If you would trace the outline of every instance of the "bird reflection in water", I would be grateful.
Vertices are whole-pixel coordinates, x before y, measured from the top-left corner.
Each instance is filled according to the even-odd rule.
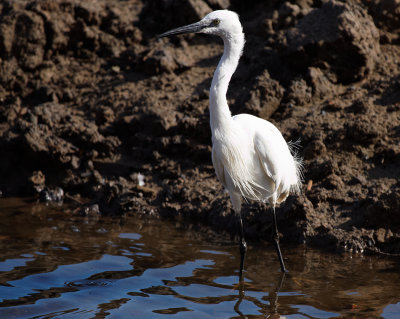
[[[261,309],[265,310],[266,318],[276,319],[283,318],[279,315],[278,310],[279,303],[278,301],[280,292],[284,284],[285,280],[286,272],[282,272],[274,290],[269,294],[269,309],[266,309],[266,306],[258,300],[254,298],[250,297],[246,298],[245,291],[246,283],[241,276],[237,285],[238,293],[238,299],[234,306],[234,310],[239,316],[239,318],[245,319],[248,317],[240,311],[240,306],[243,300],[247,300],[252,302],[258,306]]]

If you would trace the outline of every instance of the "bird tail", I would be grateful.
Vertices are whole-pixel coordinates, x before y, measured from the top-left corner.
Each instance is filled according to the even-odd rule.
[[[296,180],[297,182],[291,185],[291,187],[290,191],[294,193],[300,193],[301,191],[301,185],[304,180],[304,162],[303,158],[299,155],[299,151],[301,142],[300,138],[295,141],[290,141],[287,143],[289,148],[289,150],[293,158],[295,166],[296,172]]]

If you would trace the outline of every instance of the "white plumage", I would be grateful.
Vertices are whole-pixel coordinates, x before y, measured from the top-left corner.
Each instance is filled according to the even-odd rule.
[[[245,42],[241,24],[236,13],[226,10],[219,10],[210,13],[199,22],[163,33],[160,37],[191,32],[219,35],[224,43],[224,52],[215,71],[210,90],[210,123],[212,134],[212,162],[219,180],[229,192],[233,208],[239,218],[240,232],[241,257],[240,274],[242,274],[244,257],[246,250],[246,246],[241,218],[241,208],[242,198],[271,203],[273,210],[273,235],[282,271],[286,271],[280,251],[276,223],[275,206],[285,200],[291,191],[298,192],[300,188],[301,178],[301,161],[289,147],[279,130],[270,122],[248,114],[240,114],[232,117],[227,101],[226,95],[231,77],[237,67]]]

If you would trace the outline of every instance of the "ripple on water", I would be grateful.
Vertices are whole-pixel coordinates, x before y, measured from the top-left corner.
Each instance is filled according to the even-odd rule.
[[[10,204],[5,206],[0,224],[0,318],[127,318],[206,318],[263,318],[281,315],[287,318],[332,318],[337,317],[400,318],[400,308],[399,265],[397,261],[368,256],[332,255],[309,249],[284,247],[285,255],[290,272],[285,276],[280,273],[274,250],[269,244],[248,247],[244,283],[238,284],[239,251],[237,246],[201,238],[201,234],[177,229],[172,223],[156,221],[150,222],[127,218],[122,225],[118,220],[104,218],[89,222],[83,218],[69,216],[42,206],[19,203],[17,215]]]

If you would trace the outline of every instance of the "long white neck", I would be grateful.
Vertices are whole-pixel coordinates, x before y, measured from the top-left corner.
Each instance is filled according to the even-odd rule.
[[[214,73],[214,74],[210,90],[210,98],[209,102],[210,114],[210,124],[213,138],[217,130],[223,130],[233,121],[231,115],[227,101],[226,96],[230,80],[237,67],[244,45],[244,35],[241,31],[240,33],[230,34],[223,37],[224,45],[224,52]]]

